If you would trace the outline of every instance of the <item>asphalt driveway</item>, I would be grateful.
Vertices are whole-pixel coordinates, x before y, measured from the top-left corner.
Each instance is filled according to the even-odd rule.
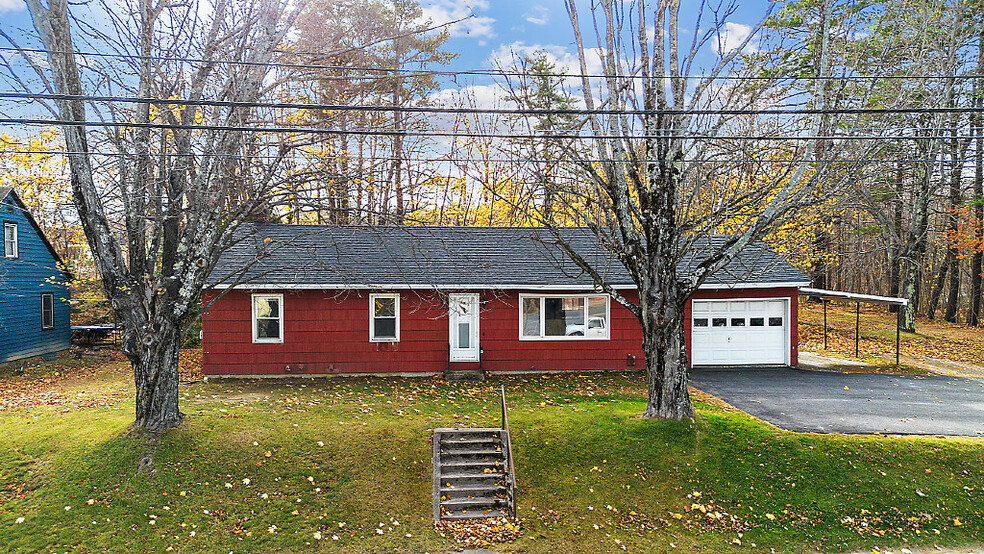
[[[692,371],[690,377],[691,385],[713,395],[746,412],[787,430],[803,432],[869,434],[873,433],[898,434],[984,436],[984,380],[942,376],[913,376],[845,373],[784,368],[698,369]]]

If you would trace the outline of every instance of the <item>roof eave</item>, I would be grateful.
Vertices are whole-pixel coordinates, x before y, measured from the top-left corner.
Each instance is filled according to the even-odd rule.
[[[382,284],[304,283],[268,283],[252,282],[233,285],[219,283],[208,287],[217,290],[328,290],[419,290],[423,289],[442,290],[514,290],[595,291],[599,290],[595,286],[579,284],[561,285],[526,284],[521,283],[481,284],[469,283],[451,284],[417,283]],[[716,284],[703,284],[698,288],[701,290],[754,289],[777,288],[801,288],[809,285],[810,281],[796,281],[794,282],[751,282]],[[616,284],[611,287],[616,290],[636,290],[635,284]]]

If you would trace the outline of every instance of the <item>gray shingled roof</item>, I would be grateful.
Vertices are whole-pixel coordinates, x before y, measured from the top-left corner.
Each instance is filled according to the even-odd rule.
[[[210,283],[228,284],[235,282],[258,288],[271,285],[281,287],[302,286],[377,287],[415,285],[433,287],[473,286],[502,288],[547,287],[592,288],[593,281],[564,255],[560,247],[549,243],[553,236],[545,229],[488,227],[393,227],[257,224],[250,227],[245,237],[223,254],[210,277]],[[810,279],[762,243],[755,243],[727,267],[708,280],[708,284],[773,283],[777,285],[808,284]],[[602,272],[612,285],[632,286],[633,282],[623,267],[604,250],[591,232],[583,228],[562,229],[565,239],[582,256]],[[677,267],[682,276],[703,258],[695,252]],[[714,245],[726,237],[711,237]]]

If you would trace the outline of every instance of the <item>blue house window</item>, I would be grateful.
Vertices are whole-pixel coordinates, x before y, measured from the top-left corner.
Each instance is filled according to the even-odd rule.
[[[42,329],[52,329],[54,325],[53,293],[42,293],[41,298],[41,317]]]
[[[4,223],[4,254],[6,258],[18,258],[18,241],[17,224],[13,223]]]

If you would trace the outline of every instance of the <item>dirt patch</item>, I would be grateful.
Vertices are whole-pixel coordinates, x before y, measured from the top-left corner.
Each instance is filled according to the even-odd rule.
[[[203,376],[202,369],[202,352],[201,348],[187,348],[180,351],[179,360],[179,379],[184,382],[201,380]]]
[[[67,409],[108,406],[130,397],[129,389],[108,387],[100,377],[107,374],[130,375],[130,367],[125,358],[116,348],[105,348],[93,349],[74,347],[54,360],[45,360],[39,357],[0,364],[0,410],[46,406],[63,406]]]

